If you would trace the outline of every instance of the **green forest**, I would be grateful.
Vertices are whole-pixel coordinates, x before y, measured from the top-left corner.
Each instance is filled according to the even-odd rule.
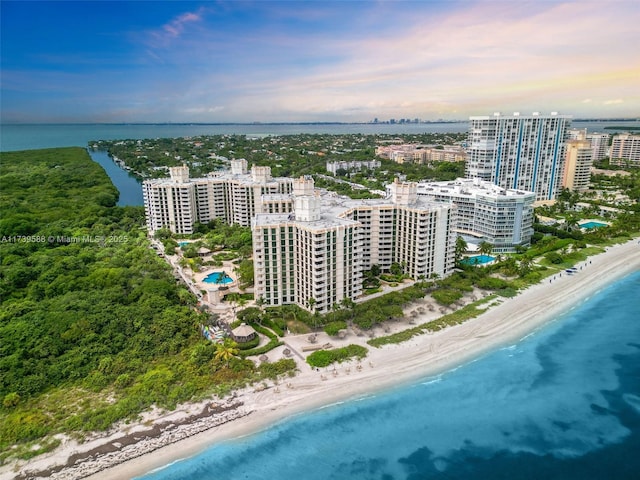
[[[217,358],[215,347],[201,338],[198,325],[208,319],[194,308],[196,299],[176,281],[168,265],[149,248],[142,207],[116,207],[118,193],[103,170],[82,147],[1,153],[0,199],[0,463],[11,457],[27,458],[57,446],[52,434],[65,432],[80,438],[88,431],[106,429],[116,421],[133,418],[152,405],[171,409],[179,402],[215,393],[222,396],[237,386],[277,375],[295,367],[289,363],[257,369],[253,362],[233,357],[229,363]]]

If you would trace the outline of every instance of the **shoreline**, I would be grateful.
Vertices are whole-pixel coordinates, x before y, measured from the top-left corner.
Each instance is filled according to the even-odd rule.
[[[640,270],[640,244],[636,238],[625,243],[609,247],[605,252],[591,257],[577,265],[584,267],[572,275],[565,274],[554,279],[549,277],[519,293],[516,297],[492,302],[484,313],[463,323],[429,334],[423,334],[400,344],[388,345],[378,348],[367,346],[369,353],[359,366],[354,361],[336,366],[335,371],[325,369],[321,372],[302,366],[296,376],[262,390],[253,386],[238,391],[228,399],[218,400],[212,399],[180,408],[163,416],[151,416],[154,428],[164,424],[171,430],[165,438],[155,437],[154,449],[145,450],[144,441],[127,444],[128,452],[110,459],[105,453],[73,467],[79,450],[83,453],[112,444],[124,436],[141,436],[140,429],[153,430],[143,421],[129,427],[129,432],[120,430],[81,445],[64,445],[53,452],[25,463],[19,472],[5,471],[29,478],[44,478],[41,474],[49,473],[46,478],[68,479],[74,478],[105,479],[120,479],[141,476],[202,452],[217,443],[255,434],[290,418],[338,403],[376,394],[436,376],[474,360],[498,348],[519,342],[582,303],[606,286],[635,271]],[[205,416],[203,408],[211,403],[225,404],[231,408]],[[204,418],[206,428],[188,430],[199,419]],[[350,337],[346,343],[366,343],[366,337],[355,342]],[[101,468],[92,474],[90,466],[98,463]],[[416,323],[423,323],[428,314],[416,318]],[[0,472],[0,479],[4,479],[5,467]],[[227,415],[223,423],[220,413]],[[181,429],[187,434],[181,437]]]

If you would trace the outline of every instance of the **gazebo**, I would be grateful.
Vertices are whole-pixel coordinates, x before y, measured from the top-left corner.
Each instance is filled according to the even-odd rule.
[[[250,326],[244,323],[240,323],[242,324],[236,328],[232,331],[232,335],[236,342],[241,343],[245,343],[255,338],[257,334],[255,330]]]

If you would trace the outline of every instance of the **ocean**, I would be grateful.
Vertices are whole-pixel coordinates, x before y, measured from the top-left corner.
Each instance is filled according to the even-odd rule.
[[[146,480],[234,480],[295,479],[316,480],[533,479],[640,479],[640,317],[640,272],[635,272],[605,289],[521,341],[492,352],[451,371],[405,386],[292,417],[257,434],[218,444],[194,457],[180,461],[139,478]]]

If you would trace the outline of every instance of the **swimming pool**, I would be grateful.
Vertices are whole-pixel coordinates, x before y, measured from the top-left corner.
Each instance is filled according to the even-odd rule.
[[[190,242],[186,242],[182,241],[184,242],[178,242],[178,244],[181,248],[186,246],[189,245]]]
[[[492,257],[488,255],[478,255],[470,257],[469,257],[462,260],[461,263],[465,265],[480,265],[485,264],[491,262],[495,260],[495,257]]]
[[[606,223],[591,221],[583,224],[580,224],[580,228],[584,228],[589,229],[598,228],[608,226]]]
[[[213,272],[204,277],[203,282],[207,283],[220,284],[225,284],[232,283],[233,279],[223,272]]]

